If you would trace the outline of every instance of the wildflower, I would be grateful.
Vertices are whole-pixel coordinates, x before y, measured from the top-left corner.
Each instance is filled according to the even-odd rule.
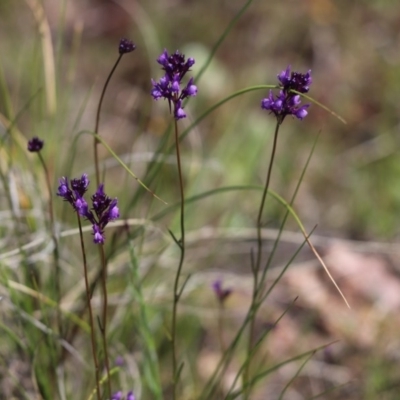
[[[44,145],[44,141],[40,139],[37,137],[33,137],[32,139],[28,141],[28,145],[27,147],[28,151],[33,152],[38,152],[42,149]]]
[[[122,55],[133,51],[136,49],[136,45],[131,41],[129,39],[123,38],[120,40],[119,47],[119,53]]]
[[[69,186],[68,178],[64,177],[59,180],[59,185],[57,195],[61,197],[72,205],[75,211],[80,215],[84,217],[92,223],[92,228],[94,243],[99,244],[104,243],[105,238],[104,233],[104,229],[109,222],[119,218],[118,202],[116,198],[112,199],[105,194],[103,183],[99,186],[96,192],[91,198],[92,203],[92,207],[90,210],[87,202],[83,197],[88,188],[89,182],[87,174],[83,174],[80,179],[72,179]]]
[[[121,356],[117,356],[115,360],[115,365],[120,367],[124,365],[124,358]]]
[[[305,74],[294,72],[290,73],[290,66],[288,66],[286,70],[283,71],[277,76],[280,83],[280,90],[278,95],[274,96],[271,89],[268,96],[261,101],[261,108],[271,111],[278,119],[281,123],[287,115],[292,115],[301,120],[307,116],[309,104],[301,105],[300,95],[293,92],[294,91],[302,93],[307,93],[312,82],[311,73],[311,69]]]
[[[223,304],[227,297],[232,293],[232,289],[223,289],[222,286],[222,280],[218,279],[213,283],[212,287],[220,304]]]
[[[134,396],[132,391],[129,391],[124,399],[122,391],[119,391],[112,395],[112,396],[111,400],[135,400],[135,396]]]
[[[185,60],[185,56],[177,51],[173,54],[169,55],[166,49],[162,54],[158,57],[157,61],[165,72],[165,75],[157,82],[152,80],[153,89],[152,89],[151,94],[155,100],[162,98],[168,100],[170,110],[171,112],[171,103],[174,107],[173,111],[175,119],[181,119],[187,117],[182,106],[182,101],[188,97],[196,96],[197,92],[197,88],[192,77],[190,78],[187,84],[182,89],[182,80],[185,75],[195,63],[195,61],[192,57]]]

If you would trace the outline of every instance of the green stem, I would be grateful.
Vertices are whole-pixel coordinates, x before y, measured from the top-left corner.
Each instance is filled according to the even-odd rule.
[[[172,317],[171,337],[172,353],[173,381],[172,379],[173,387],[173,399],[176,400],[177,396],[177,382],[178,378],[177,373],[178,373],[176,347],[176,330],[177,308],[180,297],[182,293],[179,289],[179,280],[185,255],[185,238],[184,215],[184,192],[180,153],[179,142],[179,138],[177,120],[175,119],[174,127],[175,129],[175,138],[177,162],[179,180],[180,200],[180,219],[181,239],[177,242],[181,252],[179,264],[175,278]]]

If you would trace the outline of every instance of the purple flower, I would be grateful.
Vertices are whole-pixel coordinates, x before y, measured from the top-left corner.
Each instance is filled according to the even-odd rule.
[[[112,396],[111,400],[135,400],[135,396],[134,396],[132,391],[129,391],[126,396],[127,397],[124,397],[122,391],[115,392]]]
[[[32,139],[28,141],[27,149],[31,152],[38,152],[42,149],[44,145],[44,141],[40,139],[37,137],[33,137]]]
[[[121,356],[117,356],[115,360],[115,364],[116,366],[120,366],[120,367],[124,365],[124,358]]]
[[[224,302],[227,298],[232,292],[232,289],[223,289],[222,286],[222,280],[218,279],[213,283],[212,287],[220,304],[223,304]]]
[[[183,109],[182,102],[185,98],[196,96],[197,92],[197,88],[191,77],[186,85],[182,90],[182,80],[186,73],[187,73],[196,61],[192,57],[185,60],[185,56],[177,51],[173,54],[169,55],[166,49],[158,58],[157,61],[165,72],[165,75],[157,82],[152,80],[153,87],[151,91],[151,94],[155,100],[162,98],[168,100],[170,112],[173,104],[173,114],[176,119],[181,119],[186,117],[186,114]]]
[[[70,185],[66,177],[64,177],[59,180],[59,186],[57,195],[61,197],[66,201],[70,203],[76,212],[90,221],[92,225],[93,239],[95,244],[103,244],[105,240],[104,229],[109,222],[119,218],[118,202],[116,198],[112,199],[105,194],[104,189],[104,185],[100,184],[95,194],[91,197],[92,205],[91,210],[84,197],[84,195],[88,188],[89,182],[87,174],[83,174],[81,178],[73,179],[71,181]]]
[[[122,400],[122,391],[117,391],[119,392],[114,393],[112,396],[111,400]]]
[[[307,108],[311,105],[308,104],[300,106],[301,102],[300,96],[292,91],[296,91],[302,93],[307,93],[312,82],[311,73],[311,69],[305,74],[294,72],[290,73],[290,66],[288,66],[286,70],[283,71],[277,76],[280,83],[280,92],[275,97],[270,89],[269,96],[261,101],[261,108],[271,111],[281,123],[287,115],[292,115],[301,120],[305,118],[308,114]]]
[[[119,47],[119,53],[122,55],[133,51],[136,49],[136,45],[131,41],[129,39],[123,38],[120,40]]]

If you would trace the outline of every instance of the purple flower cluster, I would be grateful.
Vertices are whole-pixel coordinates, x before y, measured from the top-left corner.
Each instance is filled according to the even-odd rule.
[[[32,139],[28,141],[27,149],[31,152],[38,152],[42,149],[44,145],[44,141],[40,139],[37,137],[33,137]]]
[[[294,72],[290,73],[290,66],[288,66],[286,70],[283,71],[277,76],[280,83],[281,90],[275,98],[270,89],[268,97],[263,99],[261,103],[261,108],[271,111],[276,116],[281,123],[287,115],[293,115],[301,120],[307,116],[309,104],[300,106],[301,102],[300,97],[295,91],[302,93],[307,93],[312,82],[311,73],[311,69],[305,74]]]
[[[112,396],[111,400],[124,400],[123,394],[122,391],[115,392]],[[126,396],[125,400],[135,400],[135,397],[132,391],[129,391]]]
[[[83,174],[81,178],[72,179],[69,185],[68,178],[62,177],[59,181],[59,185],[57,195],[61,197],[72,205],[76,212],[90,221],[92,225],[94,239],[94,243],[99,244],[103,244],[105,239],[104,230],[107,224],[119,217],[119,210],[117,204],[117,199],[110,199],[104,192],[104,185],[100,184],[96,192],[91,198],[92,204],[92,208],[90,209],[84,197],[89,185],[87,174]]]
[[[133,51],[136,49],[136,45],[131,41],[129,39],[123,38],[120,40],[119,47],[119,53],[122,55]]]
[[[171,112],[171,103],[173,104],[174,110],[173,110],[175,119],[181,119],[187,117],[182,107],[182,102],[185,98],[197,95],[197,88],[193,83],[193,78],[190,78],[187,84],[181,90],[182,80],[185,75],[190,69],[190,67],[194,65],[195,61],[193,58],[188,58],[185,62],[185,56],[177,51],[173,54],[169,55],[166,49],[158,58],[157,61],[162,67],[166,74],[157,82],[152,80],[153,87],[151,94],[156,101],[161,98],[168,99],[170,110]]]
[[[219,279],[213,283],[212,287],[217,298],[220,303],[223,304],[225,300],[229,297],[232,292],[232,289],[223,289],[222,286],[222,281]]]

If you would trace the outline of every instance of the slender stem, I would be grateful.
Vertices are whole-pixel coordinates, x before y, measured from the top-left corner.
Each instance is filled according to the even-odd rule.
[[[250,322],[247,355],[250,358],[252,354],[253,343],[255,327],[257,304],[259,300],[259,294],[263,282],[259,282],[259,272],[261,264],[262,252],[262,235],[261,233],[263,224],[262,221],[262,216],[265,204],[267,192],[269,188],[273,164],[276,152],[279,129],[282,121],[279,117],[277,121],[274,134],[273,143],[270,160],[268,168],[266,180],[259,209],[257,220],[257,248],[256,260],[253,266],[252,264],[253,280],[253,288],[252,301],[250,307],[251,318]],[[244,385],[250,382],[250,374],[251,362],[249,360],[244,371],[243,380]],[[245,400],[249,397],[251,389],[251,385],[248,385],[245,391]]]
[[[225,352],[225,347],[223,335],[223,323],[224,307],[223,302],[219,302],[218,313],[218,338],[221,354],[222,358]]]
[[[100,247],[102,267],[102,278],[103,300],[103,308],[102,317],[101,330],[103,345],[104,357],[107,377],[109,396],[110,399],[112,395],[111,387],[110,372],[108,350],[107,339],[106,335],[107,329],[107,317],[108,299],[106,282],[107,280],[107,265],[104,251],[104,247],[101,243]]]
[[[85,283],[86,291],[87,304],[89,312],[89,319],[91,334],[91,342],[92,352],[95,369],[96,388],[97,398],[99,400],[101,399],[100,392],[100,385],[99,364],[97,356],[96,344],[95,329],[93,316],[93,312],[91,304],[91,292],[88,277],[88,273],[86,256],[81,223],[80,217],[77,212],[77,218],[79,227],[81,247],[83,260],[84,274]]]
[[[181,238],[178,243],[181,251],[180,260],[175,278],[172,317],[171,337],[172,351],[173,377],[172,384],[173,382],[173,399],[175,400],[177,396],[176,389],[177,391],[177,371],[178,373],[177,365],[176,342],[176,330],[177,308],[181,293],[179,289],[179,280],[185,255],[185,239],[184,216],[184,192],[182,171],[180,153],[178,128],[177,121],[175,118],[174,122],[176,151],[178,171],[180,195],[180,218]]]
[[[63,336],[62,327],[61,316],[61,312],[59,307],[61,298],[60,275],[59,254],[59,250],[58,243],[55,226],[55,221],[54,217],[52,189],[51,185],[50,176],[47,166],[40,152],[38,152],[38,156],[44,171],[45,178],[49,197],[48,202],[48,207],[50,218],[50,227],[52,239],[54,244],[53,255],[55,267],[55,274],[54,278],[55,280],[54,284],[55,288],[56,301],[58,305],[57,310],[57,322],[59,333],[61,337]]]
[[[124,54],[120,54],[116,62],[110,72],[107,78],[102,91],[97,109],[95,127],[94,132],[98,134],[101,108],[105,93],[112,76],[118,65],[123,55]],[[96,185],[99,186],[100,182],[99,160],[98,157],[98,147],[97,147],[99,142],[97,138],[94,138],[94,156],[96,176]]]
[[[271,153],[270,162],[268,168],[267,176],[266,181],[263,192],[258,215],[257,220],[257,257],[254,269],[255,269],[255,275],[257,275],[260,268],[261,261],[262,245],[262,237],[261,233],[262,227],[262,218],[263,210],[265,205],[266,197],[269,187],[273,164],[275,156],[277,144],[278,135],[281,122],[278,118],[274,134],[273,145]]]

